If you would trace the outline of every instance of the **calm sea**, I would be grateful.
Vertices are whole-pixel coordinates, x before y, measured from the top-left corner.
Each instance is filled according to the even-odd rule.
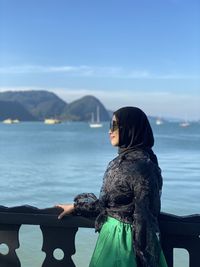
[[[109,161],[116,156],[117,150],[110,145],[108,137],[108,123],[104,124],[103,128],[91,129],[87,123],[63,123],[55,125],[46,125],[42,123],[23,123],[7,125],[2,123],[0,125],[0,170],[1,184],[0,205],[9,206],[16,206],[28,204],[41,208],[50,207],[58,203],[70,203],[76,194],[83,192],[93,192],[98,195],[101,186],[103,174]],[[154,150],[158,157],[164,180],[162,199],[162,211],[179,215],[200,214],[200,123],[192,123],[188,128],[182,128],[176,123],[168,123],[158,126],[152,123],[155,137]],[[20,247],[17,251],[23,267],[40,267],[45,255],[41,252],[42,242],[41,233],[38,226],[22,226],[20,233]],[[76,237],[76,246],[77,252],[74,259],[78,267],[87,267],[97,236],[92,229],[80,229]],[[176,267],[188,267],[184,251],[175,251],[177,257]]]

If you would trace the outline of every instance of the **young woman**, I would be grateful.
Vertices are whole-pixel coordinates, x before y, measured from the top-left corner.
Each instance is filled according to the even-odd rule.
[[[159,241],[159,230],[157,218],[160,212],[160,197],[162,186],[162,178],[156,155],[152,151],[154,140],[152,130],[147,117],[143,111],[135,107],[125,107],[114,112],[109,131],[111,144],[119,147],[118,152],[118,156],[110,162],[105,173],[99,199],[93,193],[86,193],[76,196],[74,200],[74,204],[56,205],[64,210],[59,216],[59,220],[66,214],[74,213],[78,215],[89,216],[96,216],[95,227],[99,234],[97,242],[89,267],[167,267],[167,266]]]

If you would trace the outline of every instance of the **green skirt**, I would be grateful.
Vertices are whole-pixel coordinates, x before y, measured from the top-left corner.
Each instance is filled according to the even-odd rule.
[[[135,255],[133,248],[132,239],[132,226],[133,225],[121,222],[118,220],[111,217],[108,217],[101,230],[90,262],[89,267],[137,267]],[[160,261],[158,267],[167,267],[167,265],[163,252],[161,251]]]

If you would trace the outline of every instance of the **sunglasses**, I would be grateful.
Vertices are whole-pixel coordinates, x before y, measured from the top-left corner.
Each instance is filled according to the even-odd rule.
[[[117,121],[113,120],[110,122],[110,131],[113,132],[119,129],[119,125]]]

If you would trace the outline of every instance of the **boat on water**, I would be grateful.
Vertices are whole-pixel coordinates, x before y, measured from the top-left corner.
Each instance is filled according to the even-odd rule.
[[[189,123],[187,113],[184,118],[183,118],[181,122],[180,120],[179,126],[185,128],[190,126],[190,121]]]
[[[19,120],[17,119],[13,119],[9,118],[2,121],[4,122],[2,123],[9,124],[19,123]]]
[[[90,123],[90,127],[93,128],[99,128],[103,126],[101,123]]]
[[[161,118],[157,118],[155,122],[157,126],[158,125],[162,125],[164,123],[162,119]]]
[[[183,121],[185,122],[182,122],[178,125],[181,127],[186,127],[190,126],[190,123],[187,121]]]
[[[47,124],[57,124],[61,123],[61,120],[58,119],[48,118],[44,120],[44,123]]]
[[[17,119],[14,119],[13,122],[14,123],[18,123],[21,122]]]
[[[98,107],[97,105],[96,116],[96,122],[94,118],[94,113],[92,113],[91,122],[89,124],[90,127],[93,128],[99,128],[103,126],[103,125],[100,121],[100,120],[99,105]]]

